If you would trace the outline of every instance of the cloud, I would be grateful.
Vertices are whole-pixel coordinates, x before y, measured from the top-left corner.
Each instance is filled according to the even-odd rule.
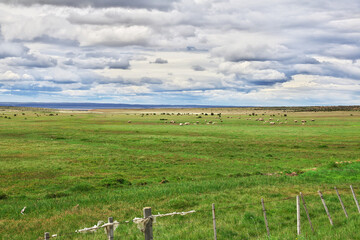
[[[111,77],[105,77],[99,76],[99,80],[98,83],[101,84],[115,84],[117,85],[113,85],[118,87],[129,86],[139,86],[152,85],[156,85],[163,84],[163,80],[154,78],[146,77],[137,78],[133,79],[127,78],[129,79],[125,79],[121,77],[109,78]]]
[[[62,45],[73,46],[78,46],[79,44],[79,42],[77,40],[69,39],[64,38],[64,39],[49,36],[45,34],[44,35],[38,36],[32,39],[31,42],[37,42],[50,44],[64,46]]]
[[[151,63],[160,64],[166,64],[169,62],[165,59],[159,58],[155,58],[157,59],[153,62]]]
[[[342,59],[349,59],[353,60],[360,59],[360,47],[355,45],[345,44],[338,44],[340,45],[335,45],[331,47],[327,48],[323,51],[323,53],[325,56],[329,56]]]
[[[136,8],[158,9],[165,10],[171,8],[173,3],[178,0],[150,0],[152,1],[144,0],[134,0],[130,1],[126,0],[104,0],[100,1],[94,0],[75,0],[77,1],[69,0],[15,0],[17,1],[9,0],[4,0],[1,2],[8,4],[18,4],[27,6],[36,5],[34,4],[40,5],[44,5],[44,4],[48,5],[63,6],[83,8],[83,7],[106,8],[113,7]]]
[[[230,62],[226,62],[219,65],[219,71],[225,74],[235,74],[238,79],[245,81],[264,81],[285,80],[286,76],[284,73],[280,72],[275,69],[271,69],[273,63],[269,62],[242,62],[236,63]]]
[[[0,42],[0,60],[1,58],[14,57],[19,57],[25,54],[30,50],[22,45],[23,44],[8,42]]]
[[[21,66],[31,68],[46,68],[55,67],[57,64],[57,60],[54,58],[46,56],[40,55],[30,54],[20,58],[14,58],[9,61],[9,65],[12,66]]]
[[[71,66],[75,65],[74,61],[72,59],[68,59],[64,61],[63,60],[63,64],[67,65],[71,65]]]
[[[316,1],[275,0],[271,3],[264,1],[174,0],[144,1],[107,0],[103,1],[87,0],[72,1],[68,0],[6,0],[0,3],[0,67],[1,91],[25,92],[30,99],[31,94],[51,99],[44,89],[63,89],[57,93],[60,99],[126,101],[162,102],[168,99],[174,103],[206,102],[229,104],[236,102],[253,105],[257,103],[276,104],[300,103],[303,96],[303,103],[337,103],[338,99],[332,99],[328,96],[338,96],[342,93],[347,102],[360,103],[358,90],[360,75],[360,38],[358,9],[360,1],[346,0],[341,2],[320,0]]]
[[[294,54],[291,50],[286,47],[282,45],[272,45],[272,46],[264,44],[256,44],[244,45],[237,44],[233,45],[228,45],[215,48],[212,50],[212,54],[216,57],[223,57],[227,61],[235,62],[244,61],[262,61],[281,60],[285,60],[290,58],[294,56]]]
[[[98,27],[94,28],[90,27],[85,27],[79,31],[77,38],[81,46],[89,46],[98,45],[118,47],[127,46],[137,46],[135,45],[143,46],[147,46],[149,43],[149,39],[151,39],[152,30],[145,26],[129,26],[131,27],[120,26],[116,27],[112,26],[105,27]]]
[[[23,95],[20,93],[25,93],[27,96],[27,92],[33,92],[31,93],[38,92],[58,92],[62,91],[62,88],[58,87],[48,86],[42,86],[38,84],[33,84],[29,85],[17,85],[11,86],[9,90],[13,91],[17,91],[19,95]]]
[[[3,80],[19,80],[21,78],[20,75],[17,74],[11,71],[7,71],[3,73],[0,73],[0,78],[1,82]]]
[[[152,26],[173,26],[179,24],[183,19],[183,15],[179,12],[175,10],[168,12],[161,11],[157,10],[139,9],[116,8],[112,8],[96,9],[88,8],[81,11],[74,9],[69,12],[67,19],[70,23],[74,24],[87,25],[120,25],[129,26],[133,25]]]
[[[195,71],[205,71],[206,69],[198,65],[194,65],[193,67],[192,65],[192,69]]]
[[[129,60],[125,59],[120,59],[122,60],[114,61],[109,62],[109,68],[112,69],[129,69],[130,67],[130,65]]]
[[[113,60],[115,59],[99,58],[93,58],[89,59],[68,59],[64,61],[63,60],[63,64],[70,66],[75,66],[79,68],[86,69],[103,69],[107,68],[112,69],[129,69],[130,67],[130,63],[128,59],[119,59]]]
[[[160,79],[146,77],[142,77],[144,78],[141,78],[141,83],[148,84],[163,84],[164,81]]]

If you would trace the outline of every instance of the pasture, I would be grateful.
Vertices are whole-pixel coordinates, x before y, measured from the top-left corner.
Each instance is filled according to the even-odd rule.
[[[213,239],[211,208],[212,202],[218,207],[217,216],[218,239],[267,239],[260,201],[263,197],[267,208],[271,239],[296,239],[296,212],[295,197],[300,191],[304,193],[316,233],[312,234],[305,215],[302,211],[303,234],[297,239],[360,239],[358,232],[360,218],[350,192],[349,185],[353,185],[360,199],[360,111],[329,111],[295,112],[291,109],[175,109],[60,111],[42,109],[0,108],[0,239],[41,239],[45,231],[54,234],[69,233],[81,228],[89,227],[111,216],[119,222],[142,216],[142,208],[150,205],[155,213],[196,210],[194,214],[159,219],[154,225],[154,235],[156,239]],[[143,239],[143,235],[133,223],[120,225],[115,232],[115,239]],[[71,234],[57,239],[106,239],[102,230],[92,234]],[[330,226],[319,197],[316,192],[321,189],[334,221],[334,226]],[[349,214],[349,219],[345,219],[333,187],[338,187]],[[23,215],[19,213],[24,206],[27,207]],[[284,201],[276,201],[289,197],[294,197]],[[178,125],[188,121],[189,125]],[[255,121],[261,117],[265,121]]]

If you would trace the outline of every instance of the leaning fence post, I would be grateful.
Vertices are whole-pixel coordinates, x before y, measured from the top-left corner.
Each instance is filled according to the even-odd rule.
[[[107,237],[108,235],[108,240],[114,240],[114,225],[110,225],[108,228]],[[112,223],[111,224],[113,223],[113,218],[111,217],[108,218],[108,223]]]
[[[214,240],[217,240],[216,223],[215,209],[215,205],[213,202],[212,207],[213,224],[214,238]]]
[[[324,207],[329,220],[331,225],[333,225],[333,222],[330,215],[324,199],[322,194],[320,190],[319,189],[318,193],[320,197]]]
[[[360,214],[360,209],[359,204],[354,191],[352,185],[350,185],[350,186],[353,196],[355,202],[358,210]]]
[[[342,200],[337,188],[335,186],[334,189],[335,189],[339,200],[343,210],[346,217],[347,219],[348,217],[348,215]]]
[[[263,211],[264,218],[267,232],[267,235],[270,236],[269,227],[268,228],[268,223],[266,215],[266,211],[263,198],[261,198],[261,200]]]
[[[310,216],[307,209],[305,200],[302,193],[300,191],[300,195],[303,203],[303,206],[305,210],[308,220],[312,230],[313,233],[314,231],[310,217]]]
[[[45,232],[44,237],[45,240],[46,240],[50,239],[50,233],[49,232]]]
[[[300,214],[300,199],[298,194],[296,197],[297,214],[297,235],[300,235],[301,233],[301,229]]]
[[[153,240],[153,236],[152,221],[153,221],[152,218],[151,207],[144,207],[143,210],[144,218],[149,218],[149,220],[145,226],[145,240]]]

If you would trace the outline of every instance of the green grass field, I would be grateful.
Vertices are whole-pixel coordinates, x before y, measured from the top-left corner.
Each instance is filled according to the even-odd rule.
[[[264,198],[268,216],[271,239],[360,239],[358,232],[360,218],[349,188],[352,183],[360,201],[360,111],[304,112],[241,109],[232,111],[224,109],[212,109],[214,116],[202,109],[178,115],[178,109],[173,116],[169,110],[157,110],[137,111],[71,112],[60,112],[47,110],[13,109],[0,109],[0,239],[43,239],[44,232],[61,235],[56,239],[107,239],[104,230],[87,234],[72,234],[75,230],[95,225],[99,220],[107,221],[110,216],[120,222],[142,216],[142,207],[151,206],[154,213],[194,210],[198,212],[189,215],[159,218],[154,225],[154,239],[213,239],[211,204],[215,202],[218,239],[267,239],[260,199]],[[301,214],[303,231],[302,236],[296,236],[296,196],[300,191],[304,193],[316,233],[312,233],[303,210]],[[133,223],[122,223],[115,232],[115,239],[144,239],[143,235]],[[334,223],[331,228],[316,190],[322,190]],[[338,187],[349,215],[349,219],[345,218],[333,187]],[[254,120],[258,118],[274,121],[275,125]],[[19,211],[25,206],[27,207],[23,216]],[[178,126],[189,121],[190,125]],[[258,116],[249,116],[253,112]],[[210,120],[216,124],[207,124]],[[301,120],[307,121],[303,126]],[[222,113],[220,121],[218,113]]]

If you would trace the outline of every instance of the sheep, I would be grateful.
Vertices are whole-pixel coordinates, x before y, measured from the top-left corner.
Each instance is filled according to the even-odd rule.
[[[189,122],[185,122],[185,125],[190,125],[190,123]]]
[[[304,120],[301,120],[302,123],[306,123],[308,121]]]
[[[179,126],[183,126],[183,123],[179,123]]]
[[[270,125],[275,125],[275,122],[270,122]]]
[[[296,123],[299,121],[295,120],[293,121]]]

